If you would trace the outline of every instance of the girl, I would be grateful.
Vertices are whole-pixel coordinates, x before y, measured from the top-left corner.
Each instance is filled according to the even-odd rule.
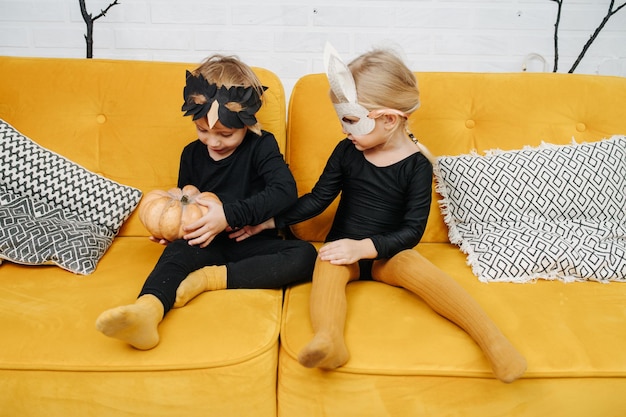
[[[106,335],[120,339],[139,349],[151,349],[159,343],[158,325],[171,307],[180,307],[203,291],[231,288],[278,288],[293,283],[310,279],[317,252],[309,242],[281,239],[275,231],[260,234],[244,242],[231,239],[227,234],[245,225],[260,223],[283,211],[298,200],[294,178],[283,159],[273,134],[261,130],[255,115],[261,106],[264,88],[250,68],[236,58],[216,55],[209,58],[192,73],[187,72],[182,110],[194,120],[199,138],[186,146],[181,155],[178,188],[191,183],[200,190],[215,192],[221,201],[207,200],[202,203],[210,208],[206,215],[185,228],[185,238],[167,244],[162,256],[146,281],[135,303],[105,311],[97,319],[96,328]]]
[[[512,382],[525,372],[526,362],[476,302],[451,278],[412,248],[420,241],[426,225],[431,201],[432,158],[425,147],[418,142],[408,130],[408,117],[420,104],[416,78],[398,57],[387,51],[378,50],[361,55],[346,67],[333,49],[327,46],[326,67],[331,89],[331,98],[347,138],[337,145],[313,190],[299,199],[297,204],[288,211],[256,227],[245,227],[246,233],[252,234],[266,228],[281,227],[303,221],[319,214],[341,193],[341,199],[330,231],[316,261],[313,277],[310,316],[315,335],[297,356],[303,366],[331,369],[344,365],[350,357],[343,336],[346,316],[346,284],[355,279],[372,279],[409,290],[423,299],[437,312],[463,328],[481,347],[491,364],[496,377],[505,382]]]

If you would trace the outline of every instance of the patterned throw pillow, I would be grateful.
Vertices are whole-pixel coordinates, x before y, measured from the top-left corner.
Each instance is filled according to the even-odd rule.
[[[94,271],[99,260],[111,244],[114,237],[113,232],[103,226],[84,221],[76,215],[67,214],[62,210],[56,209],[29,196],[19,196],[8,192],[0,185],[0,257],[18,263],[30,265],[55,264],[74,273],[86,275]]]
[[[92,273],[100,258],[108,248],[124,222],[136,207],[142,195],[140,190],[116,182],[96,174],[49,150],[42,147],[21,134],[4,121],[0,121],[0,258],[26,264],[43,264],[51,262],[76,273],[87,274]]]
[[[449,230],[450,241],[459,245],[468,256],[468,263],[481,281],[504,281],[523,282],[540,278],[565,280],[626,281],[626,136],[615,136],[598,142],[558,146],[545,144],[537,148],[514,151],[492,151],[483,156],[475,154],[439,158],[435,168],[437,190],[441,195],[440,205]]]
[[[28,195],[54,207],[60,208],[67,213],[76,213],[86,220],[106,227],[116,234],[125,220],[129,217],[141,198],[141,191],[132,187],[123,185],[94,173],[70,161],[66,158],[42,147],[18,132],[11,126],[0,119],[0,183],[4,184],[10,192],[20,195]]]

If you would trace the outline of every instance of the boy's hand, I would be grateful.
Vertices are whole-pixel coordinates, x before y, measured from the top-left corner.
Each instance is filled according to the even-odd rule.
[[[209,245],[216,235],[225,230],[228,226],[222,204],[212,199],[197,199],[197,203],[204,205],[209,209],[205,215],[196,221],[182,228],[187,233],[182,237],[187,240],[190,245],[198,245],[203,248]]]
[[[260,224],[253,226],[245,226],[242,228],[233,231],[229,235],[230,239],[234,239],[238,242],[242,241],[267,229],[271,229],[275,228],[275,223],[273,218],[271,218]]]
[[[319,256],[322,261],[326,261],[336,265],[346,265],[355,263],[362,259],[374,259],[378,254],[371,239],[367,238],[362,240],[346,239],[342,239],[328,243],[321,247],[319,251]]]

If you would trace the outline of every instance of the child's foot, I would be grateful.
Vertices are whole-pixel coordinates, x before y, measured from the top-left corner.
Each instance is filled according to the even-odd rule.
[[[107,336],[119,339],[138,349],[145,350],[151,349],[159,343],[158,325],[162,318],[163,312],[163,308],[161,302],[153,296],[143,296],[134,304],[117,307],[103,312],[98,318],[96,322],[96,328],[101,332]],[[145,297],[151,297],[155,300],[147,299],[141,300]]]
[[[316,367],[324,369],[335,369],[345,364],[349,359],[349,354],[347,349],[343,343],[334,343],[331,337],[326,335],[318,334],[298,353],[298,359],[299,363],[308,368],[312,368]]]
[[[510,343],[503,335],[503,340],[491,344],[486,354],[491,364],[495,377],[505,383],[510,383],[521,377],[527,369],[527,363],[525,359]]]
[[[204,276],[196,271],[187,276],[181,283],[177,289],[175,302],[173,308],[179,308],[185,306],[188,302],[206,290],[206,280]]]
[[[210,266],[204,267],[189,274],[180,284],[176,292],[176,299],[174,304],[174,308],[182,307],[198,295],[206,291],[222,289],[226,289],[226,266],[222,265]]]

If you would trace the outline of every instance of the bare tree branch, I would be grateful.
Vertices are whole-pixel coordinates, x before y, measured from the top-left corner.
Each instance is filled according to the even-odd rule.
[[[103,16],[105,16],[109,9],[115,5],[119,4],[118,1],[119,0],[115,0],[110,4],[103,10],[101,10],[101,13],[93,18],[94,21],[98,19]],[[83,1],[84,3],[84,0],[80,0]]]
[[[599,25],[584,46],[581,52],[576,60],[568,72],[572,74],[583,58],[587,51],[595,40],[610,18],[620,10],[626,6],[626,2],[613,9],[615,1],[611,0],[608,9],[607,13]]]
[[[103,16],[105,16],[109,9],[115,5],[120,4],[117,0],[115,0],[111,3],[103,10],[101,10],[101,13],[94,17],[89,13],[87,11],[86,7],[85,0],[79,0],[79,3],[83,20],[85,21],[87,29],[87,33],[85,36],[87,52],[86,55],[87,58],[92,58],[93,54],[93,27],[94,21],[98,19]]]
[[[557,3],[557,12],[554,33],[554,63],[553,72],[557,72],[558,68],[559,53],[558,48],[558,32],[560,23],[563,0],[550,0]]]

